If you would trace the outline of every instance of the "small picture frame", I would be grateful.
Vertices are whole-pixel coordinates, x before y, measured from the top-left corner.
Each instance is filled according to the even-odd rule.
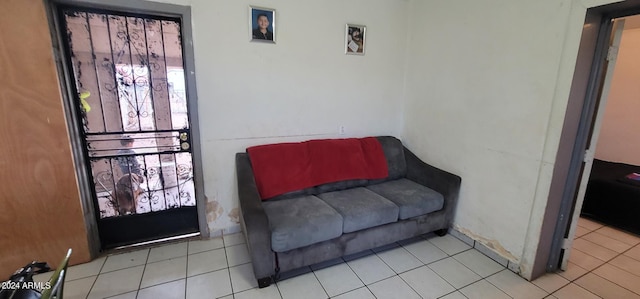
[[[345,53],[351,55],[365,55],[366,33],[366,26],[362,25],[346,24],[345,37]]]
[[[250,32],[250,41],[254,42],[258,42],[275,43],[276,39],[276,13],[275,9],[266,8],[262,7],[250,6],[249,9],[249,14],[250,18],[249,22]]]

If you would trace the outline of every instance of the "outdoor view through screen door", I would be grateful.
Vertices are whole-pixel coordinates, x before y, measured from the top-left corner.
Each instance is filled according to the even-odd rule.
[[[85,154],[93,188],[93,198],[102,248],[111,248],[199,231],[194,183],[190,126],[182,51],[180,19],[69,7],[60,7],[59,13],[67,61],[72,74],[77,96],[73,105],[78,113],[77,121],[84,139]]]

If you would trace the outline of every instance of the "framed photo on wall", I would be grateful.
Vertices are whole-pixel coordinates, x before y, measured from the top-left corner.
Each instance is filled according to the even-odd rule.
[[[261,7],[249,6],[250,12],[250,41],[260,42],[275,43],[276,31],[276,13],[275,9],[265,8]]]
[[[365,53],[366,30],[366,26],[360,25],[350,24],[346,24],[345,41],[345,53],[352,55],[364,55]]]

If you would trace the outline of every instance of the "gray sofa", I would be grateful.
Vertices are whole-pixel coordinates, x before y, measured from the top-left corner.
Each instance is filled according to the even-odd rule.
[[[452,220],[461,182],[460,177],[426,164],[405,147],[393,136],[376,137],[381,144],[388,165],[389,177],[378,180],[351,180],[326,184],[292,192],[264,201],[260,198],[248,153],[236,153],[236,165],[238,190],[241,212],[241,222],[256,278],[260,288],[268,286],[278,278],[280,273],[367,250],[431,232],[441,236],[446,234]]]

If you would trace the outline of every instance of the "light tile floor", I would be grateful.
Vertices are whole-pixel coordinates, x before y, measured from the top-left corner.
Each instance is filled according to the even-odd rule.
[[[65,299],[82,298],[266,298],[296,299],[333,298],[444,298],[448,299],[473,298],[640,298],[640,238],[585,219],[580,219],[578,231],[567,271],[546,275],[532,282],[527,281],[451,235],[443,237],[428,235],[302,269],[296,275],[264,289],[258,289],[242,233],[209,240],[193,240],[103,257],[86,264],[70,267],[65,288]],[[47,273],[34,277],[38,281],[45,281],[51,274]]]

